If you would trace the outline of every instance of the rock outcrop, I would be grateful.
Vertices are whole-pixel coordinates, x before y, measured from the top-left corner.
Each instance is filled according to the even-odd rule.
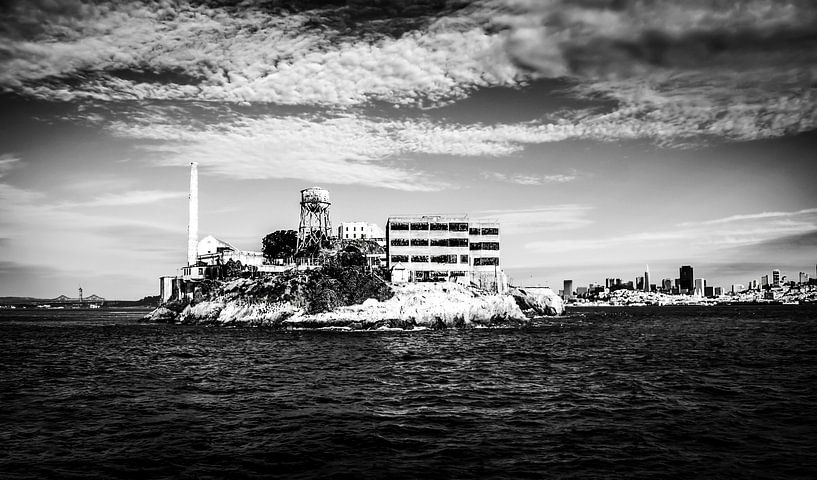
[[[513,287],[510,293],[513,297],[520,308],[529,316],[546,316],[561,315],[564,311],[564,304],[561,298],[548,287]]]

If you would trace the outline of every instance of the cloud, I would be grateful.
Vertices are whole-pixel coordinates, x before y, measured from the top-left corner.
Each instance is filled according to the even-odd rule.
[[[594,2],[553,1],[549,2],[509,0],[502,3],[504,14],[496,16],[495,22],[508,30],[507,52],[518,65],[544,77],[569,77],[578,81],[574,91],[580,96],[614,98],[620,107],[608,115],[569,118],[594,131],[597,139],[643,137],[656,139],[660,144],[682,146],[713,136],[744,140],[785,135],[817,128],[817,97],[812,76],[817,60],[817,39],[812,33],[817,26],[817,9],[812,2],[792,0],[744,0],[733,2],[701,1],[692,3],[667,1],[645,2],[638,1]]]
[[[288,104],[353,105],[373,98],[399,103],[439,100],[463,95],[470,87],[517,84],[517,70],[504,53],[501,34],[490,34],[477,25],[442,23],[432,25],[421,32],[408,32],[396,38],[375,35],[362,38],[342,34],[327,25],[314,25],[315,18],[306,14],[272,14],[259,8],[218,8],[181,2],[161,8],[141,3],[82,5],[82,14],[67,19],[59,15],[41,15],[45,25],[34,42],[29,38],[7,38],[7,59],[1,62],[0,84],[39,97],[67,99],[76,98],[111,99],[185,99]]]
[[[572,182],[577,178],[576,174],[533,175],[519,174],[506,174],[499,172],[492,172],[486,171],[482,173],[483,178],[497,181],[529,186],[539,186],[547,184]]]
[[[0,89],[50,100],[93,102],[224,102],[228,104],[314,105],[344,110],[376,100],[394,104],[434,107],[465,97],[478,88],[494,86],[524,88],[528,82],[542,78],[568,79],[573,96],[617,101],[614,111],[568,110],[541,121],[523,125],[463,125],[442,129],[412,121],[399,133],[408,151],[447,154],[506,155],[519,151],[526,144],[580,138],[607,141],[642,138],[667,146],[691,147],[712,138],[747,140],[793,134],[817,128],[817,91],[814,86],[814,70],[817,63],[817,8],[807,0],[760,0],[675,2],[486,0],[463,7],[396,2],[334,6],[320,2],[286,2],[290,9],[271,8],[264,2],[221,3],[161,2],[74,2],[58,6],[50,2],[13,2],[0,26]]]
[[[593,250],[644,252],[648,250],[681,256],[695,252],[705,253],[711,256],[722,256],[729,253],[730,249],[772,242],[784,237],[796,237],[817,232],[817,209],[806,209],[792,212],[782,212],[739,215],[709,221],[681,223],[673,230],[634,233],[610,237],[583,238],[566,240],[539,240],[527,243],[524,247],[530,251],[552,254]]]
[[[149,204],[187,196],[187,192],[166,191],[152,190],[135,190],[126,192],[106,193],[98,196],[88,201],[64,203],[54,208],[76,208],[99,207],[115,207],[139,205]]]
[[[501,233],[511,235],[545,231],[559,231],[579,229],[595,223],[586,216],[594,209],[590,206],[574,204],[564,204],[523,209],[493,210],[487,210],[475,213],[474,216],[499,221],[501,225]]]

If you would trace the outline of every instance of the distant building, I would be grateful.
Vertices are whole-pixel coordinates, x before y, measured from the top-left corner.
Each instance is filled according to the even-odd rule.
[[[733,284],[731,287],[731,293],[736,294],[745,291],[746,289],[743,284]]]
[[[577,287],[576,289],[576,293],[577,297],[583,298],[587,296],[588,292],[588,287]]]
[[[635,289],[638,290],[646,290],[645,285],[645,279],[643,276],[639,276],[637,277],[636,278],[635,285]]]
[[[198,262],[208,265],[225,265],[228,261],[239,262],[244,266],[261,266],[264,262],[263,252],[241,250],[226,242],[209,235],[198,242]]]
[[[651,289],[650,276],[649,271],[645,271],[644,276],[644,290],[649,292]]]
[[[715,297],[719,297],[723,295],[723,288],[719,286],[715,286],[717,287],[714,287],[713,292]]]
[[[680,281],[679,288],[682,293],[688,293],[694,289],[693,276],[693,267],[688,265],[680,267]]]
[[[385,246],[385,232],[380,226],[374,223],[360,222],[342,222],[338,228],[338,238],[342,240],[363,239],[373,240]]]
[[[666,278],[662,280],[661,288],[663,292],[668,293],[672,291],[673,283],[672,285],[672,281],[670,278]]]
[[[761,278],[761,287],[765,289],[765,288],[769,288],[770,284],[769,283],[769,276],[767,275],[763,275]]]
[[[573,281],[571,280],[564,280],[563,297],[565,301],[569,300],[573,298]]]
[[[808,274],[805,272],[799,272],[799,283],[802,284],[808,284],[809,282],[809,274]]]
[[[704,287],[704,296],[710,298],[715,296],[714,289],[715,288],[711,286],[708,286]]]
[[[775,287],[780,287],[782,283],[781,282],[781,271],[776,269],[772,271],[772,286]]]
[[[405,270],[409,281],[430,281],[445,280],[476,284],[485,289],[504,291],[508,285],[500,266],[500,231],[498,222],[483,222],[470,220],[467,215],[409,215],[389,217],[386,232],[387,264],[390,271],[399,265]]]
[[[700,296],[704,295],[705,291],[706,283],[705,279],[701,278],[699,278],[694,280],[693,288],[693,292],[695,296]]]

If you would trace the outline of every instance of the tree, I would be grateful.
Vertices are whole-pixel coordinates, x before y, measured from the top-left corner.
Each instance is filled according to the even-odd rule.
[[[267,259],[286,258],[294,256],[297,246],[297,233],[293,230],[277,230],[266,235],[262,241],[262,248],[263,254]]]

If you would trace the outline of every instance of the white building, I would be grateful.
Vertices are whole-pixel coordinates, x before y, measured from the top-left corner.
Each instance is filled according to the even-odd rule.
[[[478,284],[482,288],[504,291],[508,284],[500,267],[500,239],[498,222],[483,222],[471,221],[467,215],[409,215],[389,217],[387,224],[386,234],[387,244],[387,265],[391,272],[398,268],[408,281],[431,281],[444,280]]]
[[[260,267],[264,262],[263,252],[253,251],[241,250],[226,242],[209,235],[198,242],[198,248],[197,257],[199,262],[208,265],[225,265],[228,261],[239,262],[244,266],[251,266]]]
[[[373,223],[361,222],[342,222],[338,228],[338,238],[342,240],[363,239],[373,240],[385,247],[385,233],[379,225]]]

